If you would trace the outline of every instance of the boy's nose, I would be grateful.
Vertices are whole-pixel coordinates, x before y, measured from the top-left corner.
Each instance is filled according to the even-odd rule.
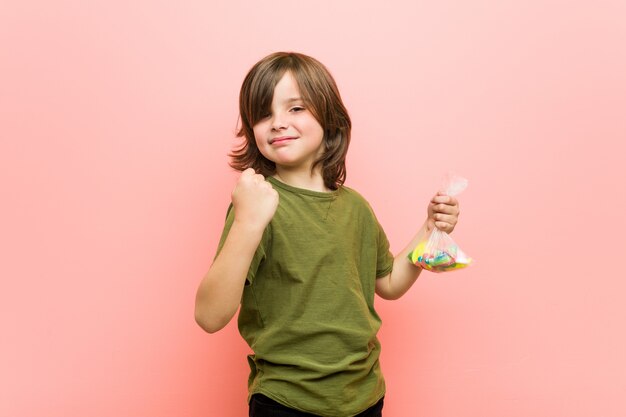
[[[277,130],[285,129],[287,126],[287,124],[283,117],[279,116],[275,116],[273,119],[272,124],[272,130],[278,131]]]

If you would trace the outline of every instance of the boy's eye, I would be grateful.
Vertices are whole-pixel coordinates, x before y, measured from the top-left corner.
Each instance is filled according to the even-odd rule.
[[[305,110],[304,107],[298,106],[296,106],[291,108],[291,111],[295,112],[299,112]]]

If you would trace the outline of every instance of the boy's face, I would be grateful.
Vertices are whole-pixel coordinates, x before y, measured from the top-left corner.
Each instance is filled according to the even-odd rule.
[[[312,165],[324,150],[323,141],[323,128],[302,100],[298,86],[290,72],[286,72],[275,87],[271,108],[271,113],[262,118],[253,128],[256,144],[262,155],[276,164],[277,168],[301,169],[310,171]]]

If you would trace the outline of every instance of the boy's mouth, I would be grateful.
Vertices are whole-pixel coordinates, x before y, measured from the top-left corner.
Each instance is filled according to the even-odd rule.
[[[290,136],[281,136],[283,137],[279,137],[270,139],[269,144],[279,143],[284,142],[291,140],[296,139],[296,137]]]

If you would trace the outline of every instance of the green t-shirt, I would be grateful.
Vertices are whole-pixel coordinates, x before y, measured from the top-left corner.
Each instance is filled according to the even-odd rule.
[[[279,203],[276,213],[264,233],[249,270],[238,319],[239,331],[254,352],[248,359],[251,370],[249,380],[249,395],[261,393],[291,408],[328,417],[342,417],[353,416],[375,404],[384,395],[385,385],[379,364],[380,344],[376,336],[382,321],[374,309],[375,280],[390,273],[393,263],[388,241],[371,208],[362,196],[346,186],[332,192],[318,192],[292,187],[270,177],[269,181],[279,194]],[[234,213],[230,207],[218,251],[222,246],[234,219]]]

